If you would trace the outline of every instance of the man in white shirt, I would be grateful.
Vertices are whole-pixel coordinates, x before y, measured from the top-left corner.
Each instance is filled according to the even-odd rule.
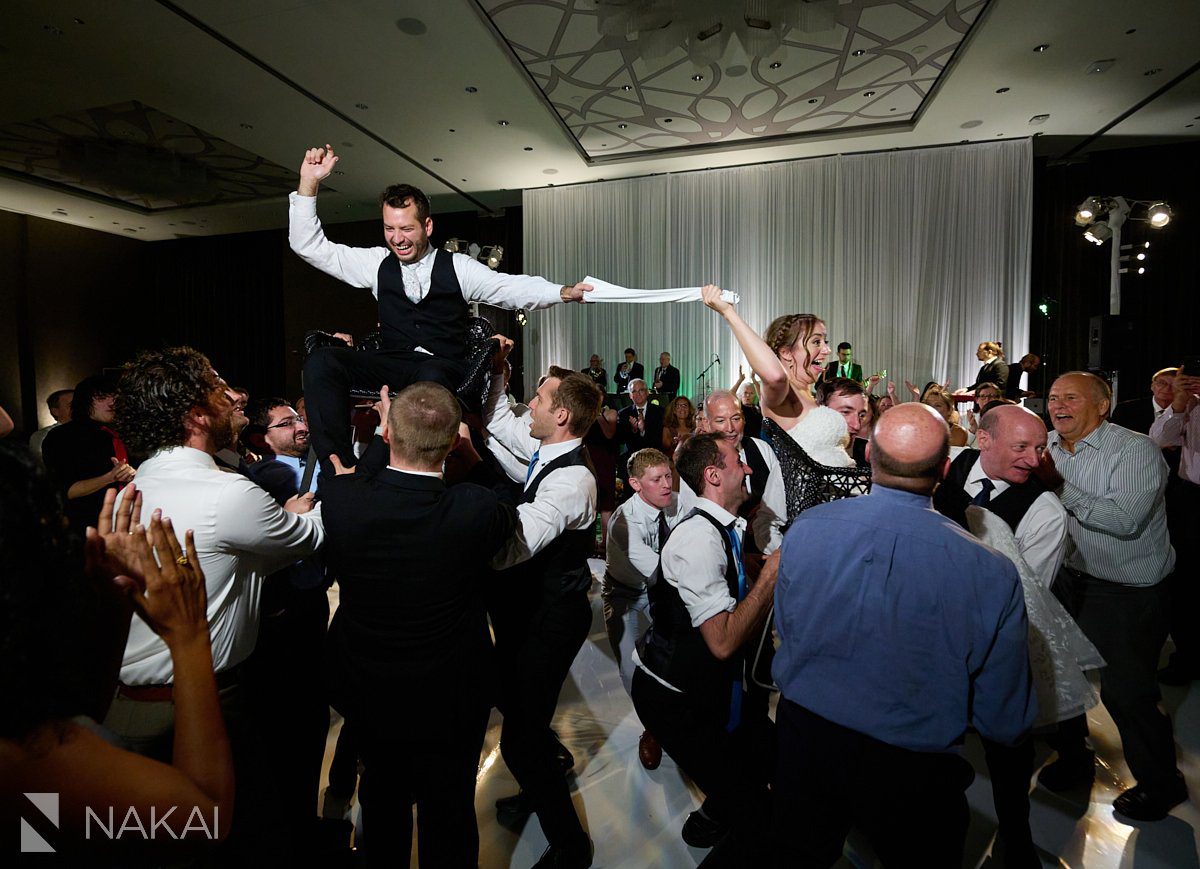
[[[700,495],[694,510],[673,529],[661,555],[661,577],[650,589],[652,626],[638,646],[638,668],[633,678],[632,695],[637,714],[666,751],[706,795],[705,812],[714,822],[729,824],[730,832],[717,846],[728,860],[744,861],[748,865],[766,865],[767,826],[770,813],[769,791],[774,735],[765,693],[746,689],[753,647],[772,603],[778,557],[769,558],[754,585],[749,588],[740,553],[746,522],[735,513],[747,496],[743,478],[753,471],[741,460],[732,440],[716,433],[693,436],[681,448],[676,464],[683,482]]]
[[[579,373],[552,365],[523,417],[514,416],[502,387],[502,367],[513,342],[504,339],[493,368],[492,398],[485,414],[485,427],[515,458],[528,460],[516,532],[492,562],[497,569],[509,568],[497,580],[510,584],[514,595],[526,594],[523,624],[512,626],[507,639],[497,636],[497,652],[501,667],[502,755],[521,788],[520,794],[497,801],[498,814],[517,817],[535,811],[550,845],[536,867],[590,867],[594,849],[576,814],[557,756],[559,746],[550,727],[560,690],[592,624],[591,609],[587,595],[592,580],[587,558],[592,549],[597,497],[596,481],[582,439],[600,412],[603,395],[593,381]]]
[[[708,430],[720,434],[733,443],[741,459],[753,472],[745,477],[746,499],[738,506],[737,513],[748,522],[751,533],[747,538],[745,550],[747,564],[755,574],[764,556],[768,556],[780,547],[782,539],[782,530],[786,520],[786,497],[781,468],[774,452],[766,442],[756,438],[745,437],[745,419],[741,403],[733,393],[726,390],[710,393],[705,402]]]
[[[55,422],[48,426],[40,429],[30,436],[28,449],[40,458],[42,443],[48,433],[58,426],[71,420],[71,408],[74,389],[61,389],[51,393],[46,400],[49,411]]]
[[[590,284],[558,285],[539,277],[513,276],[495,272],[467,255],[435,250],[430,243],[433,226],[428,199],[422,191],[409,185],[393,185],[382,191],[380,202],[386,247],[356,248],[329,242],[316,215],[316,196],[320,185],[339,160],[329,145],[308,150],[300,168],[298,190],[290,195],[289,242],[292,250],[311,265],[353,286],[370,289],[379,301],[379,320],[383,344],[380,351],[356,351],[346,346],[317,349],[305,363],[304,384],[313,445],[322,463],[336,453],[345,468],[356,464],[345,419],[350,385],[403,387],[418,381],[436,382],[455,392],[464,380],[468,351],[469,302],[480,302],[515,309],[543,308],[561,302],[582,301]]]
[[[1200,599],[1200,584],[1196,581],[1200,566],[1200,540],[1196,533],[1200,525],[1200,384],[1200,376],[1188,374],[1186,367],[1171,378],[1172,388],[1171,400],[1150,427],[1149,436],[1163,451],[1172,470],[1165,494],[1168,525],[1172,544],[1176,552],[1176,564],[1168,582],[1171,600],[1170,632],[1176,648],[1167,666],[1158,673],[1159,682],[1180,686],[1200,677],[1200,639],[1197,635],[1196,614]],[[1156,403],[1161,390],[1155,388]]]
[[[232,441],[232,405],[223,382],[203,355],[190,348],[174,348],[144,353],[126,366],[116,401],[118,424],[132,452],[149,456],[138,481],[146,516],[158,508],[171,519],[179,534],[192,529],[206,580],[208,619],[217,681],[228,713],[237,699],[238,667],[253,651],[258,633],[260,594],[265,576],[315,552],[324,538],[319,508],[313,508],[312,495],[296,496],[282,508],[263,490],[242,475],[221,471],[212,456]],[[130,628],[117,693],[104,724],[140,753],[169,758],[173,720],[171,657],[165,643],[142,622],[136,619]]]

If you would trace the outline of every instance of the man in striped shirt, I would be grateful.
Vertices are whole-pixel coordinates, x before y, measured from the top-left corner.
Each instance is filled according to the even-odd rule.
[[[1101,678],[1101,698],[1118,727],[1128,765],[1138,783],[1114,799],[1114,810],[1131,819],[1147,821],[1163,819],[1172,807],[1187,799],[1186,786],[1177,768],[1171,719],[1158,708],[1157,661],[1168,631],[1166,588],[1161,582],[1173,569],[1175,555],[1168,538],[1164,498],[1168,470],[1158,447],[1145,436],[1106,422],[1111,405],[1111,389],[1099,376],[1072,371],[1056,379],[1047,398],[1053,428],[1037,474],[1057,494],[1068,513],[1069,550],[1053,590],[1108,663]],[[1065,720],[1051,742],[1060,758],[1041,772],[1039,782],[1054,791],[1092,784],[1094,754],[1086,748],[1086,717]]]

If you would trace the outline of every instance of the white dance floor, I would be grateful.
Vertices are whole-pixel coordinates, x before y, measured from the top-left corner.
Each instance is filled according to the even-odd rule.
[[[575,804],[595,845],[595,867],[688,867],[697,865],[707,852],[684,845],[679,833],[686,816],[700,804],[700,793],[685,779],[667,755],[653,773],[640,767],[636,745],[643,729],[622,686],[605,632],[597,581],[592,592],[593,626],[560,697],[554,728],[576,758],[573,786]],[[1031,826],[1044,866],[1095,869],[1200,869],[1197,840],[1200,813],[1195,802],[1184,803],[1162,822],[1131,825],[1114,817],[1111,804],[1115,796],[1132,782],[1121,755],[1118,735],[1107,713],[1100,706],[1088,716],[1100,765],[1091,793],[1058,795],[1038,787],[1032,792]],[[484,869],[525,869],[536,861],[547,845],[535,816],[518,829],[509,830],[496,823],[494,802],[518,790],[499,753],[500,716],[493,711],[480,761],[476,802],[481,838],[480,866]],[[1181,768],[1194,798],[1200,799],[1200,688],[1163,686],[1164,704],[1174,721]],[[990,855],[995,826],[990,787],[978,742],[971,738],[966,751],[977,771],[968,793],[972,816],[963,867],[1000,867]],[[852,838],[839,867],[871,867],[877,864],[867,848]],[[341,721],[334,721],[327,748],[326,772]],[[904,782],[895,782],[895,799],[905,800]],[[590,562],[597,579],[604,569],[602,561]],[[1050,757],[1043,744],[1038,753],[1039,766]]]

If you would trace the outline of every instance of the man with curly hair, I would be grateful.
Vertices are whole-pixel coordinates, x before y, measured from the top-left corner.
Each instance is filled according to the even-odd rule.
[[[218,469],[213,454],[233,443],[232,408],[226,385],[203,354],[186,346],[146,352],[125,366],[116,397],[116,416],[132,453],[146,457],[138,476],[146,517],[159,509],[172,520],[179,531],[194,530],[196,547],[207,582],[207,610],[217,681],[227,716],[235,707],[240,666],[253,650],[259,629],[260,597],[264,576],[314,553],[324,540],[323,524],[311,494],[295,497],[282,506],[246,477]],[[141,621],[133,621],[121,667],[118,691],[104,723],[137,752],[169,760],[174,719],[172,663],[167,645]]]

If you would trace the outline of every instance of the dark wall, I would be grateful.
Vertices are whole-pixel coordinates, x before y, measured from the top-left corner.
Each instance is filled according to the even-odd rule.
[[[308,266],[289,251],[285,230],[147,243],[0,210],[0,401],[27,435],[38,427],[45,396],[103,368],[119,365],[144,348],[186,343],[204,351],[228,382],[246,386],[255,395],[280,394],[291,399],[300,393],[302,335],[311,328],[364,334],[376,328],[377,306],[369,291],[349,287]],[[508,215],[489,219],[470,212],[435,217],[435,241],[455,236],[505,246],[504,271],[519,272],[521,266],[520,209],[510,209]],[[359,247],[383,244],[378,221],[328,226],[330,239]]]
[[[1121,314],[1123,328],[1118,334],[1119,399],[1149,395],[1149,381],[1154,370],[1178,363],[1186,355],[1200,355],[1200,299],[1196,291],[1200,265],[1200,145],[1186,144],[1095,152],[1082,161],[1064,164],[1039,159],[1035,170],[1033,211],[1031,345],[1047,359],[1043,371],[1046,385],[1056,372],[1088,367],[1089,318],[1109,313],[1110,242],[1100,247],[1086,241],[1072,219],[1077,205],[1089,195],[1168,201],[1174,210],[1174,220],[1163,229],[1152,229],[1145,222],[1128,221],[1123,228],[1122,243],[1151,241],[1146,275],[1123,275]],[[1046,299],[1051,315],[1043,318],[1036,306]]]

